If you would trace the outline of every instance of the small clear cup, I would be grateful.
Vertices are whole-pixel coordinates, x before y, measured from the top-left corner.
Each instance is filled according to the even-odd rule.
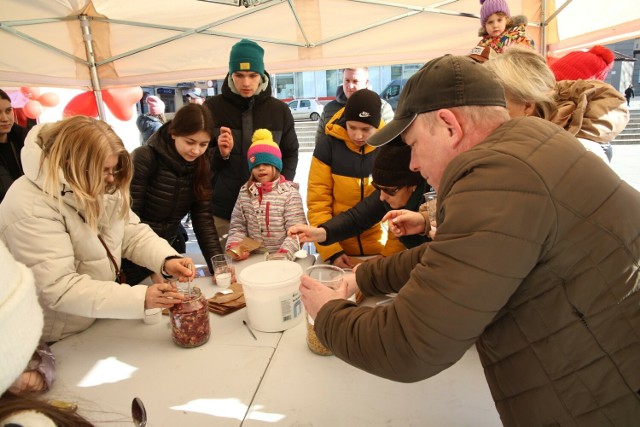
[[[217,286],[224,289],[229,288],[232,282],[235,281],[235,267],[233,264],[232,258],[228,255],[224,254],[220,254],[218,255],[214,255],[211,259],[211,263],[214,270],[214,278]]]
[[[333,289],[337,289],[342,282],[345,271],[339,267],[328,264],[317,264],[319,265],[314,265],[307,268],[305,274],[312,278]]]
[[[427,210],[430,222],[436,221],[437,205],[437,194],[434,190],[430,192],[424,193],[424,197]]]

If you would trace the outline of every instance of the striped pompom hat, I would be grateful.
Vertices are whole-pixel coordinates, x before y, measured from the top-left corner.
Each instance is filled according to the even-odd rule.
[[[282,155],[278,145],[273,141],[273,137],[270,131],[266,129],[259,129],[254,132],[252,139],[252,144],[248,151],[248,159],[249,171],[261,164],[268,164],[274,166],[280,173],[282,170]]]

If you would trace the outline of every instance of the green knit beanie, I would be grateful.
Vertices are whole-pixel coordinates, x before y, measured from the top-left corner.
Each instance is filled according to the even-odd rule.
[[[239,71],[249,71],[259,73],[260,75],[264,75],[264,64],[263,60],[264,56],[264,50],[256,43],[247,39],[243,39],[234,45],[231,50],[229,62],[229,72],[231,73]]]

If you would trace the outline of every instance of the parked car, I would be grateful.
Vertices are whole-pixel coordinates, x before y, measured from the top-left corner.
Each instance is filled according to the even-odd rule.
[[[323,111],[324,106],[318,102],[314,99],[296,99],[289,102],[288,105],[292,113],[294,120],[298,120],[309,119],[313,121],[317,121],[320,117]]]
[[[396,110],[399,97],[408,79],[398,79],[390,82],[384,90],[380,93],[380,98],[386,101],[390,104],[394,111]]]

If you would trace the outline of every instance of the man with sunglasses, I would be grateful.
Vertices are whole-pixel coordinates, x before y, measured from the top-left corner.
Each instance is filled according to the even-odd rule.
[[[403,209],[417,212],[419,207],[423,200],[423,194],[431,188],[418,172],[411,171],[409,167],[411,152],[410,148],[399,137],[381,148],[374,162],[372,173],[372,186],[377,190],[350,209],[341,213],[317,227],[299,223],[288,230],[288,234],[292,236],[297,235],[302,242],[314,242],[324,245],[329,245],[358,235],[378,223],[386,213],[392,210]],[[417,246],[430,240],[428,236],[417,234],[397,237],[389,233],[382,255],[387,256],[405,249]]]

